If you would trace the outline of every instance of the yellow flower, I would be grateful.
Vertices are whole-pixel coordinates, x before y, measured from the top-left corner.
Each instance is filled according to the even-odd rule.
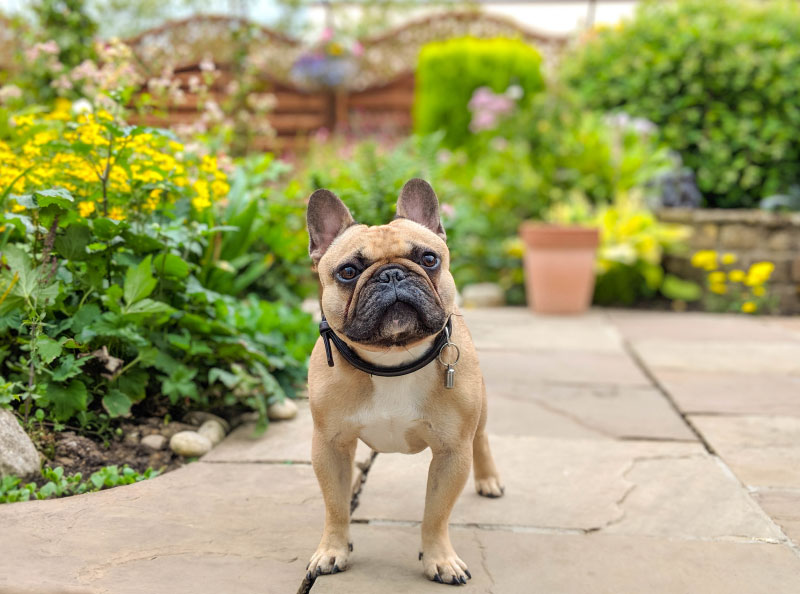
[[[757,309],[757,304],[751,301],[746,301],[748,302],[743,303],[741,307],[741,311],[745,313],[754,313]]]
[[[708,275],[708,279],[711,284],[724,284],[726,281],[726,274],[721,271],[712,272]]]
[[[731,270],[728,276],[731,282],[743,282],[746,277],[745,271],[739,269]]]
[[[122,208],[118,206],[115,206],[110,209],[108,216],[112,219],[117,221],[121,221],[125,218],[125,214]]]
[[[25,211],[25,207],[16,203],[15,203],[11,205],[11,210],[13,213],[17,213]]]
[[[731,253],[726,253],[722,255],[721,259],[723,264],[727,265],[731,265],[737,262],[737,257],[735,254]]]
[[[92,201],[82,201],[78,203],[78,208],[80,216],[85,218],[90,216],[95,211],[96,207],[95,203]]]
[[[201,211],[206,209],[211,206],[211,202],[207,196],[197,196],[191,200],[193,207],[197,210]]]
[[[715,283],[710,285],[710,289],[713,293],[721,295],[723,295],[727,293],[727,286],[724,284],[719,283]]]
[[[148,197],[145,201],[144,205],[144,209],[152,212],[158,208],[161,199],[163,195],[163,189],[155,189],[150,192]]]
[[[217,180],[211,183],[211,188],[215,196],[215,197],[219,198],[227,195],[230,189],[230,186],[226,182]]]
[[[762,286],[754,286],[752,290],[753,295],[757,297],[761,297],[765,295],[766,293],[766,289]]]
[[[755,263],[749,268],[745,282],[746,285],[752,287],[761,285],[768,281],[775,267],[773,263],[764,261]]]
[[[710,271],[716,269],[717,265],[717,252],[712,250],[702,250],[695,253],[692,257],[691,262],[692,266]]]

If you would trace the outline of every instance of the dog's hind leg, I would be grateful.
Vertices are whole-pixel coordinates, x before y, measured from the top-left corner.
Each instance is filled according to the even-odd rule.
[[[473,469],[477,494],[487,497],[494,498],[502,497],[505,489],[502,484],[490,449],[485,426],[487,421],[487,400],[485,386],[483,390],[481,415],[473,443]]]

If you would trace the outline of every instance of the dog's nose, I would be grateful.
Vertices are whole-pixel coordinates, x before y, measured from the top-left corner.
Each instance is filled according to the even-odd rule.
[[[391,266],[393,267],[388,267],[379,272],[378,277],[378,281],[382,283],[398,282],[406,278],[406,272],[402,268],[395,266]]]

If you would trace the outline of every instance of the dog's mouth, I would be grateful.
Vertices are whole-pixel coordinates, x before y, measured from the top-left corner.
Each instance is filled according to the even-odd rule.
[[[438,333],[446,322],[446,315],[435,295],[426,281],[407,271],[398,271],[396,276],[386,281],[386,275],[366,284],[361,291],[350,322],[345,326],[344,333],[349,339],[360,344],[386,347],[395,346],[406,346]]]

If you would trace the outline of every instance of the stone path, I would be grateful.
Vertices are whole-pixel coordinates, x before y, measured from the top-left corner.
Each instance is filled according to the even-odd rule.
[[[468,485],[453,513],[451,534],[457,550],[474,576],[465,591],[501,594],[686,594],[792,594],[800,591],[800,326],[797,318],[772,319],[624,311],[595,311],[581,318],[542,318],[518,309],[469,311],[466,315],[480,352],[489,392],[491,441],[508,493],[500,500],[480,499]],[[0,506],[0,593],[156,593],[185,594],[294,593],[300,586],[306,562],[318,542],[323,518],[322,500],[309,462],[311,419],[305,406],[297,420],[272,426],[264,437],[253,440],[250,427],[241,427],[201,461],[143,484],[67,499]],[[353,522],[354,552],[348,572],[315,580],[311,593],[442,592],[445,586],[425,581],[417,557],[428,453],[412,456],[379,454],[369,472]],[[358,459],[365,460],[370,452],[362,447]]]

